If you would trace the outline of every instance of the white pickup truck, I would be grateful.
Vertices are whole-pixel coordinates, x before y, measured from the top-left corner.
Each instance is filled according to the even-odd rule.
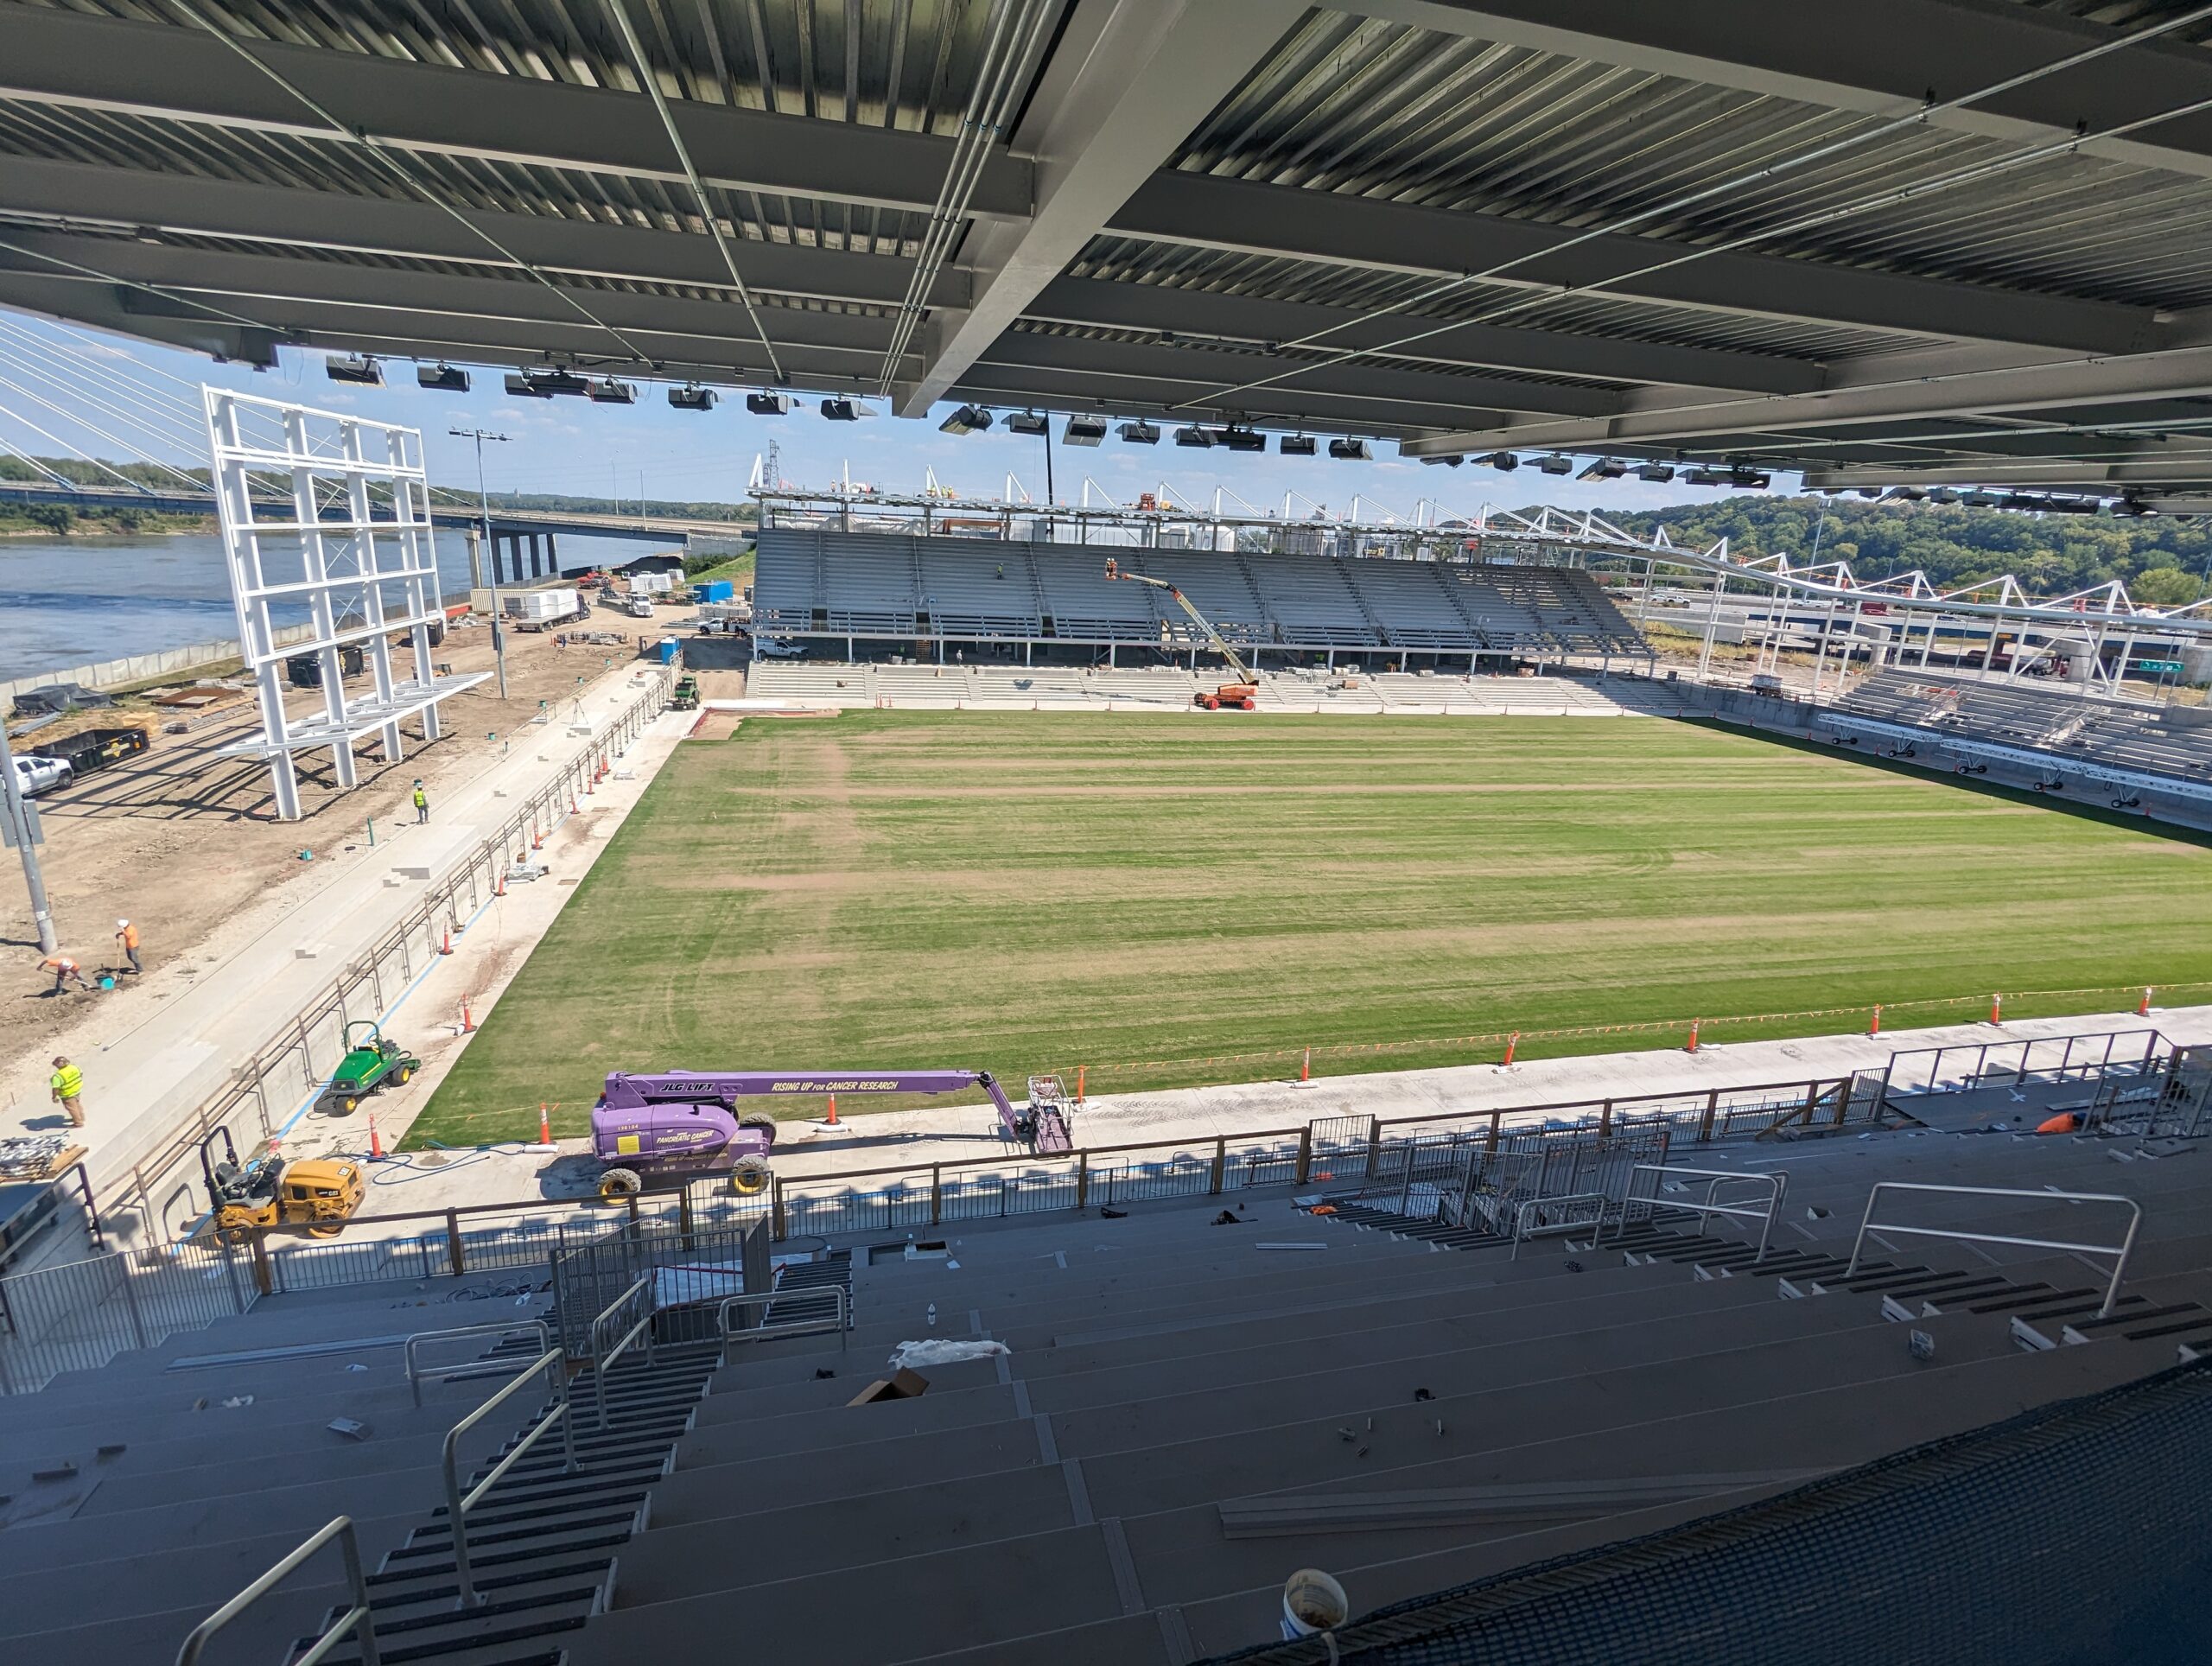
[[[35,798],[53,788],[69,785],[74,779],[74,770],[67,761],[35,755],[17,755],[13,760],[17,787],[24,798]]]

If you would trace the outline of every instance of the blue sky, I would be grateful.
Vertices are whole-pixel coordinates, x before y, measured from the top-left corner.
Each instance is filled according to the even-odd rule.
[[[1045,497],[1043,442],[999,429],[961,437],[938,431],[945,406],[925,423],[880,415],[857,423],[830,423],[807,397],[783,418],[754,417],[729,393],[710,413],[671,410],[661,387],[641,384],[636,406],[601,406],[580,399],[518,401],[505,393],[502,372],[475,369],[468,394],[438,393],[418,389],[410,362],[390,363],[385,389],[334,385],[324,375],[322,353],[283,351],[277,369],[264,373],[143,343],[69,330],[10,313],[5,321],[83,353],[97,341],[109,362],[138,361],[133,378],[175,397],[200,380],[421,428],[435,481],[474,486],[474,446],[448,435],[449,428],[482,427],[512,436],[510,443],[486,447],[486,473],[491,488],[607,497],[742,500],[754,460],[772,436],[781,448],[783,477],[799,485],[828,485],[845,474],[888,491],[919,491],[928,471],[964,495],[1000,496],[1011,473],[1036,500]],[[1485,468],[1429,467],[1400,458],[1384,443],[1369,463],[1183,449],[1166,438],[1157,448],[1131,446],[1113,436],[1094,450],[1062,446],[1054,421],[1054,483],[1061,503],[1078,501],[1086,476],[1117,502],[1164,485],[1183,499],[1207,506],[1219,487],[1262,511],[1281,512],[1288,492],[1293,514],[1344,513],[1359,496],[1363,518],[1414,515],[1424,497],[1454,514],[1472,514],[1485,500],[1510,509],[1536,503],[1623,512],[1727,496],[1722,489],[1543,476],[1527,466],[1509,476]],[[35,378],[35,349],[0,366],[0,441],[46,455],[59,448],[20,424],[25,416],[97,455],[112,456],[118,448],[72,429],[21,392],[29,385],[67,408],[71,395]],[[117,434],[118,424],[89,406],[84,411]]]

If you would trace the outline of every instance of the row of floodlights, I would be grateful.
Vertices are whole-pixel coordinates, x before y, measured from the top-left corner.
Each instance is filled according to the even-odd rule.
[[[1633,464],[1615,458],[1599,458],[1584,466],[1576,478],[1582,480],[1615,480],[1631,474],[1640,480],[1661,484],[1678,480],[1688,485],[1762,491],[1771,484],[1771,474],[1738,463],[1722,467],[1649,462]],[[1510,451],[1502,450],[1471,459],[1464,454],[1426,455],[1420,460],[1427,465],[1458,467],[1469,461],[1508,474],[1527,462],[1546,475],[1564,476],[1575,471],[1573,458],[1557,452],[1526,460]]]
[[[1079,415],[1067,417],[1060,436],[1065,445],[1084,448],[1097,447],[1112,430],[1125,442],[1148,446],[1160,443],[1164,430],[1160,425],[1140,418],[1113,424],[1104,416]],[[1242,453],[1262,453],[1267,450],[1267,434],[1233,423],[1226,426],[1183,425],[1173,429],[1174,444],[1187,448],[1220,448]],[[990,410],[974,404],[962,404],[940,424],[941,432],[963,436],[989,429],[995,419]],[[1040,437],[1049,433],[1049,417],[1031,409],[1006,416],[1007,432]],[[1341,461],[1370,461],[1373,455],[1368,441],[1342,436],[1327,441],[1328,455]],[[1321,446],[1318,437],[1300,433],[1277,436],[1277,452],[1285,455],[1315,456]]]
[[[638,387],[611,377],[593,378],[569,371],[554,369],[531,372],[510,372],[505,376],[505,389],[511,397],[546,399],[564,396],[582,397],[599,404],[629,405],[638,403]],[[385,384],[382,362],[369,355],[326,358],[326,375],[333,382],[382,387]],[[416,381],[423,389],[467,393],[473,385],[469,372],[442,362],[416,367]],[[714,409],[719,399],[715,391],[693,384],[667,389],[667,401],[672,408],[705,411]],[[755,393],[747,395],[747,408],[758,415],[780,415],[788,411],[793,401],[788,394]],[[823,416],[843,420],[857,420],[859,412],[851,400],[823,399]]]

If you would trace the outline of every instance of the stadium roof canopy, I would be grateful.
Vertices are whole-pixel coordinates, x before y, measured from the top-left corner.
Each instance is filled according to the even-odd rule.
[[[1859,0],[1843,10],[1752,0],[0,0],[0,302],[252,361],[283,343],[439,359],[874,396],[915,416],[943,399],[1397,438],[1423,455],[1533,448],[1808,470],[1812,485],[2020,483],[2188,503],[2212,477],[2212,7],[2143,0]]]

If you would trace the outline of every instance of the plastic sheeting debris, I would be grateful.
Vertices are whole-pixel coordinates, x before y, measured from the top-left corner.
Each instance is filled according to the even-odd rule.
[[[993,1340],[933,1339],[903,1342],[893,1350],[887,1363],[893,1369],[925,1367],[1008,1355],[1011,1351],[1005,1344]]]

